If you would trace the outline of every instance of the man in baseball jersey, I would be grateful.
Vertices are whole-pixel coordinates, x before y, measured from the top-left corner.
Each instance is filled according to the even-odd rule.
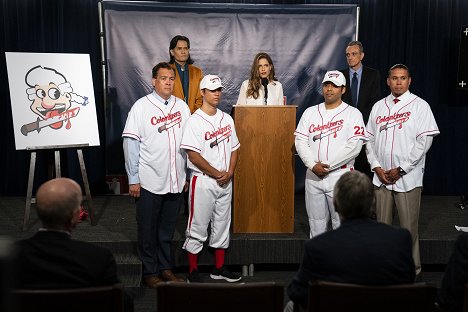
[[[221,279],[231,282],[239,281],[241,277],[229,271],[224,264],[225,251],[229,245],[230,238],[232,179],[237,160],[239,144],[232,117],[216,108],[220,102],[223,86],[220,78],[215,75],[206,75],[201,81],[200,86],[203,102],[201,108],[194,113],[188,121],[182,139],[181,148],[185,149],[189,159],[188,166],[191,171],[189,198],[190,209],[185,242],[182,248],[188,251],[189,269],[189,282],[201,282],[197,267],[198,257],[208,236],[207,230],[211,221],[211,232],[208,245],[214,249],[215,257],[215,267],[210,277],[214,279]]]
[[[425,160],[425,156],[431,146],[434,136],[440,133],[432,112],[428,103],[409,91],[411,80],[409,69],[404,64],[396,64],[389,69],[387,83],[392,93],[378,102],[373,107],[367,125],[369,140],[366,151],[368,160],[371,168],[374,173],[373,182],[375,187],[377,220],[392,225],[392,210],[396,205],[400,221],[400,225],[410,231],[413,241],[413,258],[418,275],[421,270],[419,251],[418,222]]]
[[[322,84],[322,89],[325,102],[308,108],[303,114],[295,132],[295,145],[298,153],[307,168],[305,183],[305,199],[310,228],[310,239],[326,231],[331,217],[333,230],[340,226],[340,220],[333,203],[333,189],[336,182],[342,174],[353,169],[354,159],[359,153],[363,144],[367,140],[362,115],[359,110],[347,104],[340,99],[345,90],[346,82],[343,73],[336,71],[330,71],[325,74]]]
[[[166,63],[159,63],[152,70],[152,77],[153,92],[137,100],[129,112],[124,130],[122,135],[126,170],[128,175],[130,196],[135,197],[136,207],[136,216],[138,228],[138,248],[143,267],[143,276],[147,285],[152,288],[162,281],[174,281],[179,282],[184,280],[175,276],[172,271],[173,261],[171,253],[171,242],[174,234],[177,218],[182,201],[182,195],[186,182],[186,152],[180,148],[183,129],[190,115],[189,109],[186,103],[172,95],[175,73],[170,64]]]

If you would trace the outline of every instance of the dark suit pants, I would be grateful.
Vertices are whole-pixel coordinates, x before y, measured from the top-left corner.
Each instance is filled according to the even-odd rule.
[[[158,275],[164,270],[173,268],[173,260],[171,252],[171,244],[175,230],[180,207],[183,199],[182,193],[171,193],[160,195],[152,193],[142,188],[140,196],[136,201],[136,217],[138,228],[138,248],[139,254],[143,267],[143,277]]]

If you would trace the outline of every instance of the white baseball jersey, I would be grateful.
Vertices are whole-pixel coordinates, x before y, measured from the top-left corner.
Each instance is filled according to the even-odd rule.
[[[140,186],[155,194],[178,193],[182,192],[186,181],[186,153],[180,147],[184,127],[190,116],[190,112],[186,103],[176,97],[171,96],[166,106],[161,98],[153,92],[137,100],[130,110],[122,136],[137,139],[140,143],[139,172]]]
[[[232,182],[222,186],[218,185],[217,181],[211,177],[204,175],[202,171],[189,161],[189,167],[192,171],[189,196],[190,201],[189,217],[186,232],[186,238],[183,248],[193,254],[198,254],[202,249],[208,235],[207,231],[210,221],[212,228],[209,243],[212,248],[228,248],[230,239],[229,228],[230,230],[231,212]],[[228,171],[230,166],[231,154],[240,147],[232,118],[218,109],[214,116],[209,116],[199,108],[190,118],[187,123],[182,140],[181,148],[197,152],[213,167],[220,171]]]
[[[218,109],[214,116],[209,116],[199,108],[189,119],[182,139],[181,148],[194,151],[200,154],[211,166],[220,171],[228,171],[230,165],[231,153],[240,147],[232,117]],[[187,166],[195,173],[204,173],[189,161]]]
[[[249,80],[245,80],[242,84],[240,90],[239,96],[237,102],[238,105],[264,105],[264,89],[262,85],[259,90],[259,95],[257,99],[255,99],[252,97],[247,97],[247,92]],[[270,82],[267,86],[268,92],[267,105],[283,105],[284,103],[283,90],[282,85],[279,81]]]
[[[306,140],[310,148],[310,152],[314,162],[321,162],[326,164],[330,164],[336,159],[340,157],[347,143],[352,140],[358,140],[367,141],[362,114],[355,108],[343,102],[336,108],[327,110],[324,103],[306,109],[301,118],[294,134],[298,140]],[[354,157],[345,166],[352,167],[354,163]]]
[[[368,152],[368,159],[372,169],[378,167],[387,170],[398,167],[407,168],[405,164],[411,156],[410,155],[419,137],[424,136],[434,136],[440,133],[437,125],[429,105],[422,99],[408,91],[398,98],[399,102],[395,104],[393,101],[394,95],[390,95],[380,100],[373,106],[366,129],[369,136],[369,142],[372,152]],[[400,192],[406,192],[422,185],[425,161],[425,152],[418,161],[414,168],[400,179],[394,184],[387,186],[388,189]],[[379,186],[382,184],[375,173],[372,184]]]

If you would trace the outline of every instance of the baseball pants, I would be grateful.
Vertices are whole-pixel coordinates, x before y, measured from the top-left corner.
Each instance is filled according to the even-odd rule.
[[[312,238],[327,231],[328,223],[331,218],[332,224],[332,228],[335,229],[340,226],[340,218],[334,207],[333,200],[333,190],[336,183],[342,174],[353,169],[351,168],[340,169],[330,172],[330,174],[322,179],[317,176],[309,169],[306,174],[305,185],[305,201],[310,229],[310,238]]]
[[[229,245],[230,237],[231,209],[232,187],[232,181],[222,187],[217,184],[216,180],[205,175],[193,175],[191,179],[189,199],[189,217],[186,232],[186,239],[183,248],[193,254],[197,254],[203,249],[203,243],[208,239],[208,227],[211,221],[211,231],[209,241],[209,247],[227,249]]]

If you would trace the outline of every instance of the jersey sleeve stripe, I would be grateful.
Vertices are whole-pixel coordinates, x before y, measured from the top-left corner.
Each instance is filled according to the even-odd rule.
[[[122,137],[128,137],[133,138],[139,141],[141,141],[141,139],[138,135],[131,133],[127,132],[123,132],[122,135]]]
[[[416,138],[417,138],[421,136],[425,136],[436,135],[440,133],[441,132],[437,129],[433,129],[435,130],[429,130],[421,133],[416,136]]]
[[[201,151],[201,149],[196,148],[196,147],[184,144],[182,144],[181,143],[180,148],[194,151],[200,153]]]
[[[295,135],[301,136],[305,138],[308,138],[308,135],[300,132],[299,131],[295,131],[294,134]]]

